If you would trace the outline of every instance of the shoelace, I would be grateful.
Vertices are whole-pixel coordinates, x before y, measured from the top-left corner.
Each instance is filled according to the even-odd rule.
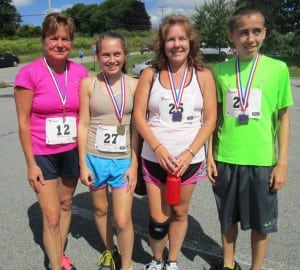
[[[104,251],[100,256],[97,263],[98,265],[99,266],[112,267],[112,269],[115,269],[115,265],[112,254],[110,251]]]
[[[149,270],[162,270],[163,268],[162,269],[161,264],[157,264],[159,263],[155,260],[153,260],[148,264],[146,265],[146,269]]]

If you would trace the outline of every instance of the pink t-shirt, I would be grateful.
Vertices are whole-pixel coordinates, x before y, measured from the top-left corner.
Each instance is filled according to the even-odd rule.
[[[36,60],[20,69],[15,79],[15,87],[22,87],[34,92],[30,121],[30,125],[33,153],[36,155],[45,155],[59,153],[73,149],[77,146],[77,142],[65,144],[56,144],[52,145],[46,144],[46,118],[53,117],[72,116],[76,117],[76,121],[78,124],[79,96],[79,88],[81,79],[89,75],[85,67],[80,64],[70,61],[67,64],[67,74],[66,101],[63,114],[63,105],[59,94],[43,57]],[[64,87],[65,73],[54,75],[59,85]]]

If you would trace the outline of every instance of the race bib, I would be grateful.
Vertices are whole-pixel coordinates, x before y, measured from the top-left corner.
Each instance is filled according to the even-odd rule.
[[[46,121],[46,144],[52,145],[59,144],[65,144],[72,143],[76,142],[77,134],[76,122],[76,118],[74,117],[57,117],[55,118],[47,118]]]
[[[97,150],[105,152],[126,152],[126,130],[123,131],[125,132],[118,132],[118,126],[99,125],[97,129],[96,136],[95,146]]]
[[[250,93],[249,94],[248,105],[245,112],[242,112],[240,104],[240,101],[237,89],[228,89],[227,93],[226,106],[226,110],[227,116],[238,117],[242,114],[248,115],[249,118],[255,119],[259,119],[261,116],[261,90],[259,89],[251,89]]]
[[[194,101],[192,97],[191,96],[183,97],[181,102],[179,108],[177,108],[171,95],[164,95],[166,96],[162,96],[159,102],[159,106],[160,120],[163,122],[169,123],[180,122],[192,122],[194,119]]]

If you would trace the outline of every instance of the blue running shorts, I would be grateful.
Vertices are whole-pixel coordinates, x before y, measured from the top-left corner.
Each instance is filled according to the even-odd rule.
[[[110,159],[98,157],[93,155],[88,154],[86,155],[87,165],[93,174],[94,180],[93,189],[100,189],[105,188],[108,184],[111,188],[118,189],[127,187],[128,183],[128,179],[123,181],[124,174],[128,169],[131,163],[131,158],[117,159]]]

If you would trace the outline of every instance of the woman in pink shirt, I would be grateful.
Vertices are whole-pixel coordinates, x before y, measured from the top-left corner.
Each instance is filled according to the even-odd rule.
[[[87,70],[81,65],[68,60],[74,37],[74,24],[71,18],[63,14],[57,13],[48,14],[43,22],[42,37],[44,56],[23,67],[16,76],[15,83],[15,99],[19,128],[19,136],[26,160],[29,184],[36,193],[43,214],[43,239],[45,248],[52,270],[70,270],[75,269],[70,260],[64,253],[65,244],[71,220],[71,208],[73,195],[77,184],[79,173],[77,143],[77,130],[79,103],[79,88],[80,80],[88,75]]]

